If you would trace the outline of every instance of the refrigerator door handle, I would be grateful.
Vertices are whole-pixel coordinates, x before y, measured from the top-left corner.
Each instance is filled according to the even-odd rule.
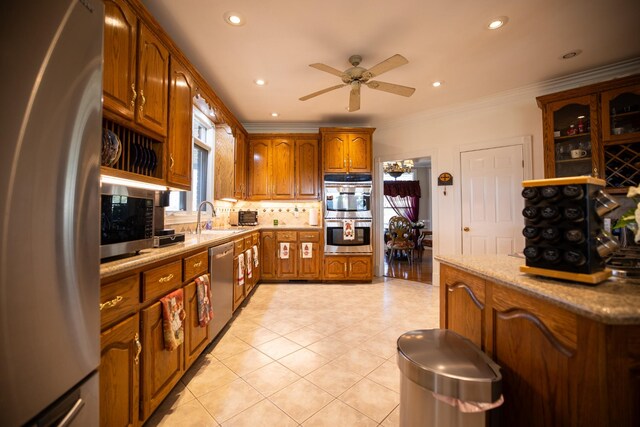
[[[58,425],[58,427],[65,427],[70,426],[74,418],[75,418],[85,405],[85,402],[80,396],[75,403],[66,415],[62,419]]]

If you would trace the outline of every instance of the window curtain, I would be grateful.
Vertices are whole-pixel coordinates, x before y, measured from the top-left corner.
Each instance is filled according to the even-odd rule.
[[[421,193],[419,181],[384,181],[384,196],[393,209],[397,214],[406,218],[412,222],[417,222],[419,215],[419,200]]]

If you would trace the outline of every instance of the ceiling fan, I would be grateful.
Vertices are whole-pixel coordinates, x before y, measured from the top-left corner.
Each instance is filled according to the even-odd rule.
[[[360,89],[363,84],[370,88],[407,97],[411,96],[414,92],[415,88],[379,81],[371,81],[369,80],[391,70],[408,63],[408,60],[401,55],[397,54],[368,69],[359,66],[362,60],[361,55],[352,55],[348,60],[353,66],[343,72],[324,64],[318,63],[310,64],[309,66],[317,69],[337,76],[342,79],[343,84],[336,85],[310,94],[300,98],[301,102],[322,94],[347,86],[351,87],[348,112],[353,112],[360,109]]]

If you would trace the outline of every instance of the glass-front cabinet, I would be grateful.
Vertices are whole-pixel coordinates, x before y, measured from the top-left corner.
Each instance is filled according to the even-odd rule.
[[[598,175],[600,161],[597,120],[592,119],[597,116],[597,100],[595,96],[589,95],[550,103],[545,106],[545,177],[561,177],[585,175],[594,176]]]
[[[602,127],[604,141],[616,141],[625,140],[631,138],[640,138],[640,85],[633,86],[607,91],[602,93],[601,97],[603,120]]]

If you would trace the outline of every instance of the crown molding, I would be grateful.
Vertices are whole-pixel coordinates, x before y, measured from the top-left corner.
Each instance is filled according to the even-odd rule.
[[[364,127],[368,125],[360,123],[356,124],[334,123],[307,123],[285,122],[280,122],[276,123],[270,122],[256,122],[252,123],[243,123],[244,128],[250,133],[319,133],[319,128],[326,127]]]

